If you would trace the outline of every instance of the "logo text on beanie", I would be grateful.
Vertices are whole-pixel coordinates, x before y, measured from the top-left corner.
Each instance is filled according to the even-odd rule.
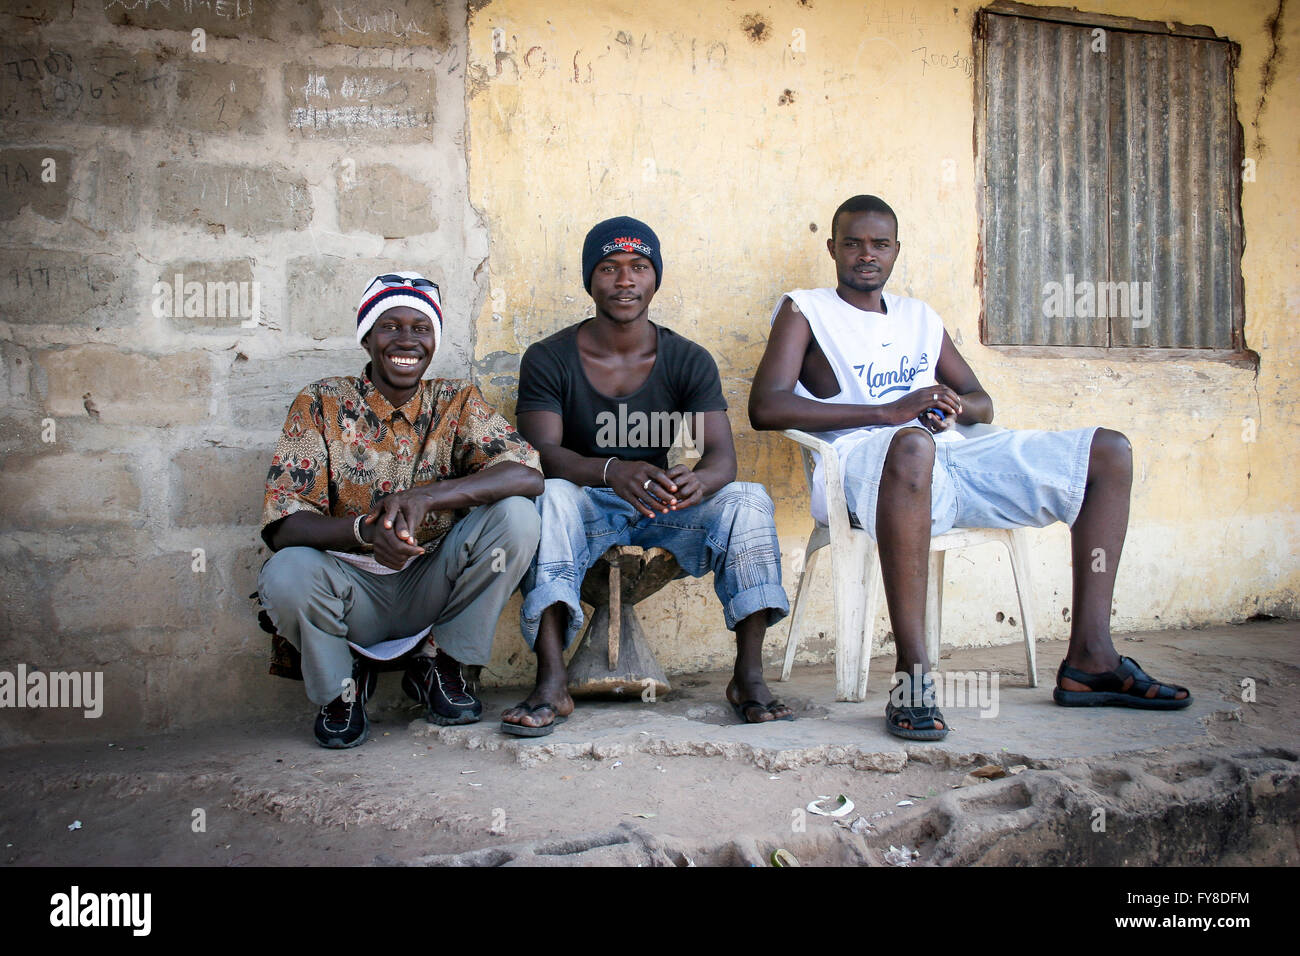
[[[602,247],[602,254],[607,256],[617,251],[635,252],[648,257],[652,256],[652,249],[648,244],[638,237],[617,237]]]

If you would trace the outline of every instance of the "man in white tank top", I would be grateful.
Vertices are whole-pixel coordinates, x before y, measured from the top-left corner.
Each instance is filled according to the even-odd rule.
[[[840,458],[850,515],[877,540],[888,607],[897,650],[896,679],[886,710],[886,729],[904,739],[941,740],[950,729],[937,707],[924,642],[924,619],[930,537],[956,527],[1042,526],[1060,520],[1071,526],[1074,577],[1070,644],[1057,676],[1054,700],[1064,706],[1122,706],[1176,710],[1192,703],[1187,689],[1157,681],[1113,648],[1109,627],[1115,576],[1127,529],[1132,471],[1131,446],[1123,434],[1100,427],[1061,432],[1019,430],[962,438],[951,426],[993,421],[992,401],[928,304],[883,291],[899,252],[897,215],[881,198],[857,195],[837,208],[827,249],[836,264],[838,287],[789,292],[776,306],[770,339],[753,381],[749,406],[751,425],[758,430],[803,429],[833,443]],[[818,466],[811,500],[814,518],[827,521],[824,479]]]

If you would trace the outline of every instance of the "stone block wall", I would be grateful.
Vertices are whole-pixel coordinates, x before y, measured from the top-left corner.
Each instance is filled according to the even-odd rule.
[[[219,716],[305,710],[300,688],[266,677],[265,642],[248,599],[266,552],[257,537],[262,479],[285,412],[297,389],[320,377],[358,372],[366,359],[355,343],[354,309],[364,280],[378,271],[417,268],[441,284],[447,323],[432,375],[467,376],[474,347],[473,321],[485,296],[486,231],[468,202],[465,145],[465,12],[464,4],[391,0],[332,2],[279,0],[68,0],[6,4],[0,14],[0,230],[0,669],[102,670],[106,706],[94,721],[77,711],[5,709],[0,715],[0,744],[169,730]]]

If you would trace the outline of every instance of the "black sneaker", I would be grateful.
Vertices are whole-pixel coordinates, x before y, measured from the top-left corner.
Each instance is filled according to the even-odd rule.
[[[368,721],[363,702],[359,699],[346,702],[341,695],[321,708],[315,720],[314,730],[317,741],[323,747],[334,749],[342,749],[354,747],[364,743],[368,735]]]
[[[354,661],[353,674],[355,691],[349,695],[341,695],[322,707],[315,720],[314,731],[317,741],[321,746],[332,749],[344,749],[354,747],[364,743],[368,736],[368,720],[363,702],[374,693],[378,673],[359,659]],[[345,696],[353,696],[352,700],[345,700]]]
[[[433,723],[446,726],[474,723],[481,718],[482,702],[469,693],[460,664],[439,649],[434,657],[418,656],[412,659],[403,677],[402,687],[407,695],[421,703],[426,709],[426,718]]]

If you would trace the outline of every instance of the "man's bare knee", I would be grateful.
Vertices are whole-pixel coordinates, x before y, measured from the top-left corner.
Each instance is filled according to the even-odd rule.
[[[1125,435],[1117,431],[1100,428],[1094,433],[1089,460],[1089,477],[1131,480],[1132,472],[1132,446]]]
[[[903,488],[914,492],[928,488],[931,479],[935,453],[934,440],[927,434],[918,428],[908,428],[897,431],[891,441],[884,464],[884,475],[892,482],[902,483]]]

